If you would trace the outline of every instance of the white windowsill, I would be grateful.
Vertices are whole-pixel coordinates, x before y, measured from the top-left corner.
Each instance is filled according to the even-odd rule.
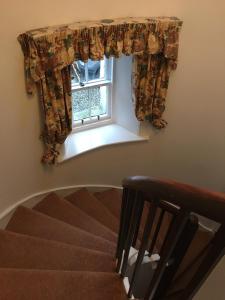
[[[146,141],[150,138],[146,137],[139,136],[116,124],[111,124],[104,126],[100,127],[75,133],[70,134],[66,140],[60,151],[61,152],[58,158],[58,162],[60,163],[71,158],[98,148],[110,145],[118,144],[122,143],[137,142]]]

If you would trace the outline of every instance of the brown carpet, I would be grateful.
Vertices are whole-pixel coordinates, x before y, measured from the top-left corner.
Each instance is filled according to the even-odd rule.
[[[122,192],[112,188],[113,189],[109,189],[102,192],[97,192],[93,195],[115,216],[119,221],[120,219],[120,215],[122,199]],[[149,205],[145,203],[145,206],[143,210],[141,222],[138,237],[139,241],[140,241],[143,235],[144,229],[145,224],[147,220],[148,210]]]
[[[22,270],[18,269],[14,270],[8,269],[0,269],[0,299],[3,300],[76,300],[127,300],[121,278],[117,274],[96,272],[98,273],[89,272],[69,271],[51,271],[29,270]]]
[[[117,235],[106,227],[85,213],[80,209],[74,205],[53,193],[52,193],[47,196],[32,209],[36,210],[49,216],[60,220],[73,226],[77,227],[95,235],[97,235],[111,241],[116,243],[117,239]]]
[[[118,219],[120,219],[120,214],[122,198],[122,190],[120,193],[118,190],[114,189],[110,189],[105,191],[95,193],[94,195],[107,209]]]
[[[119,227],[119,221],[102,203],[95,197],[91,194],[84,188],[66,197],[66,199],[72,203],[74,205],[80,208],[81,209],[90,216],[94,218],[107,227],[116,233],[118,233]]]
[[[19,206],[13,215],[6,228],[8,230],[32,236],[34,236],[50,240],[53,240],[66,243],[75,245],[81,247],[101,251],[113,255],[115,254],[116,245],[113,243],[100,237],[98,237],[80,229],[63,222],[40,213],[31,209]]]
[[[100,252],[84,248],[77,247],[70,245],[29,236],[2,230],[0,230],[0,268],[14,268],[35,269],[58,270],[95,271],[98,272],[115,272],[115,263],[110,255]]]

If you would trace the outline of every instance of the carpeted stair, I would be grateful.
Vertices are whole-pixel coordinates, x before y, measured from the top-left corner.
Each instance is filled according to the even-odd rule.
[[[119,225],[119,215],[115,216],[103,203],[85,189],[82,189],[64,198],[60,197],[54,193],[49,194],[32,209],[21,206],[16,209],[5,230],[0,230],[0,299],[5,300],[58,300],[87,299],[98,300],[105,299],[119,300],[127,299],[122,280],[119,275],[115,273],[116,263],[114,257],[116,249],[117,236]],[[119,213],[121,202],[121,195],[115,190],[109,190],[109,202],[112,201],[111,193],[117,203],[116,207]]]
[[[119,219],[114,216],[95,196],[91,194],[85,189],[82,189],[72,194],[66,197],[66,198],[70,203],[76,207],[78,207],[88,214],[89,216],[94,218],[98,221],[103,225],[111,229],[113,232],[118,233],[119,229]]]
[[[123,300],[127,299],[122,280],[119,275],[115,273],[116,262],[114,258],[116,250],[117,235],[119,226],[121,199],[121,194],[118,190],[112,189],[92,194],[87,189],[82,189],[63,198],[58,196],[54,193],[50,193],[32,209],[20,206],[16,209],[5,230],[0,230],[0,300],[103,300]],[[140,227],[139,241],[143,232],[145,221],[147,217],[147,205],[143,212],[143,220]]]
[[[112,255],[115,253],[116,244],[102,238],[96,235],[91,234],[88,232],[74,226],[72,226],[57,219],[48,216],[31,209],[20,206],[15,212],[6,228],[8,230],[16,232],[49,240],[54,240],[60,242],[66,243],[95,250],[102,251],[108,253]]]
[[[0,266],[4,268],[14,268],[37,269],[78,271],[115,272],[115,263],[111,258],[113,257],[107,253],[89,249],[66,244],[55,241],[50,241],[26,235],[15,233],[8,231],[0,230]]]
[[[40,270],[8,269],[1,269],[0,274],[0,299],[5,300],[74,300],[123,300],[127,299],[124,290],[122,282],[118,275],[113,273],[76,271],[67,271],[61,270],[57,271],[47,270],[46,271]]]
[[[36,205],[33,209],[42,213],[49,216],[62,221],[78,228],[85,230],[90,233],[97,235],[108,240],[116,243],[117,239],[117,234],[113,232],[107,227],[89,215],[88,215],[81,209],[53,193],[51,193],[43,199],[40,203]],[[100,214],[102,213],[99,209],[98,212]],[[81,195],[81,201],[83,199]],[[90,198],[90,202],[93,200]],[[88,207],[89,203],[86,203]],[[92,208],[95,209],[97,208]]]

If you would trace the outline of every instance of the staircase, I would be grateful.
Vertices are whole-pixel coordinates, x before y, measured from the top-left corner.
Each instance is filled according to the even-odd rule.
[[[63,198],[54,193],[49,194],[31,209],[21,206],[16,209],[5,229],[0,231],[0,300],[124,300],[135,295],[137,299],[152,300],[181,300],[192,299],[191,293],[196,292],[196,287],[217,259],[225,248],[224,236],[225,224],[221,228],[215,237],[209,232],[200,229],[197,216],[190,215],[191,211],[201,214],[223,224],[225,213],[225,196],[213,194],[184,185],[150,179],[135,177],[124,181],[124,195],[114,188],[93,194],[84,188]],[[138,275],[146,250],[150,258],[153,253],[159,253],[160,260],[151,282],[147,283],[148,291],[144,292],[143,296],[138,296],[135,292],[139,278],[145,280]],[[139,250],[130,284],[129,292],[125,290],[122,278],[127,277],[128,256],[132,246]],[[211,255],[211,261],[205,259],[207,254]],[[156,196],[167,200],[157,200]]]
[[[117,234],[119,229],[119,218],[121,202],[121,194],[116,190],[112,189],[92,195],[87,189],[82,189],[62,199],[54,193],[48,195],[32,209],[21,206],[17,208],[5,229],[0,231],[0,300],[7,300],[70,300],[74,299],[109,300],[122,300],[127,298],[121,278],[115,271],[116,267],[115,255],[116,251]]]

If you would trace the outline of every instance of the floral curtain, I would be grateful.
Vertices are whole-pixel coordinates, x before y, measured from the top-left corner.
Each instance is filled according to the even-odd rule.
[[[39,87],[40,99],[42,104],[44,115],[44,128],[42,136],[46,147],[46,149],[41,162],[48,163],[55,163],[55,159],[59,154],[59,149],[60,144],[64,143],[66,138],[72,129],[72,118],[71,95],[71,78],[70,65],[60,70],[54,70],[47,73],[45,77],[38,82]]]
[[[179,34],[182,23],[179,19],[173,17],[169,18],[130,18],[109,20],[109,19],[93,22],[77,22],[73,24],[49,27],[29,31],[19,36],[25,59],[25,70],[27,93],[33,94],[36,82],[43,105],[45,119],[43,137],[46,147],[46,151],[43,158],[44,163],[54,163],[58,154],[58,147],[65,139],[71,130],[71,93],[69,67],[75,60],[87,61],[88,59],[99,60],[109,56],[119,57],[123,54],[128,55],[134,55],[133,82],[133,87],[136,115],[139,120],[149,119],[156,128],[162,128],[167,124],[162,118],[162,114],[165,108],[165,101],[170,71],[176,68],[178,51]]]
[[[165,102],[168,86],[171,67],[168,60],[162,55],[151,55],[145,54],[138,56],[134,56],[133,63],[133,91],[135,106],[135,112],[136,116],[139,121],[143,121],[147,118],[153,125],[153,126],[159,129],[163,128],[167,125],[166,121],[162,119],[162,115],[165,109]]]

